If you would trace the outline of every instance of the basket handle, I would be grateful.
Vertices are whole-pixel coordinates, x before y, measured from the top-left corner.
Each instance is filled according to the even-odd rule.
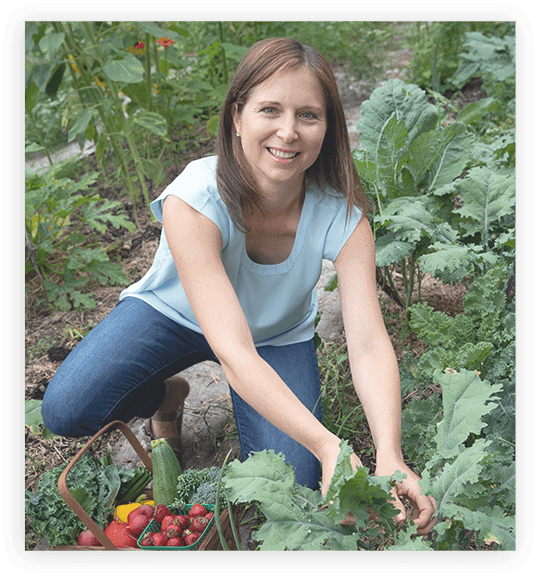
[[[114,427],[120,429],[123,434],[128,440],[147,469],[152,472],[152,461],[150,456],[140,443],[130,428],[122,421],[117,420],[110,423],[97,432],[81,449],[61,474],[58,481],[59,492],[62,497],[77,516],[107,550],[118,550],[112,542],[99,526],[94,521],[84,509],[68,489],[67,484],[67,476],[75,464],[97,439],[110,429]]]

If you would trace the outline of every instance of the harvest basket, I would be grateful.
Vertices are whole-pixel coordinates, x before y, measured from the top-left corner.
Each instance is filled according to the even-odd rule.
[[[59,477],[58,486],[60,494],[70,508],[99,541],[103,546],[88,546],[62,545],[52,549],[56,551],[67,551],[100,550],[104,550],[140,551],[142,548],[117,548],[103,531],[88,514],[67,487],[67,478],[69,473],[84,453],[89,450],[99,437],[115,427],[121,431],[133,448],[145,467],[152,472],[152,462],[150,454],[145,450],[132,431],[124,422],[117,420],[110,423],[97,432],[78,452]],[[227,508],[223,509],[220,515],[220,519],[224,535],[230,550],[237,550],[231,526],[231,520],[237,525],[238,521],[238,509],[233,506],[233,520],[230,516]],[[198,550],[223,550],[217,528],[213,519],[206,530]],[[185,548],[170,548],[174,550],[181,550]]]
[[[149,524],[138,539],[138,544],[142,550],[147,550],[151,551],[156,550],[171,550],[180,551],[197,550],[201,549],[201,546],[206,537],[214,526],[215,522],[213,516],[198,540],[195,543],[188,546],[179,547],[165,546],[141,546],[141,543],[149,531],[155,533],[159,531],[159,526],[153,519]],[[188,515],[192,505],[187,505],[185,510],[176,511],[179,514],[184,514]],[[208,512],[214,512],[215,505],[203,504]]]

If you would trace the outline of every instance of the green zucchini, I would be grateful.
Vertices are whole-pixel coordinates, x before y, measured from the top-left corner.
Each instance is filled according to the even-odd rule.
[[[182,473],[182,469],[176,456],[171,447],[167,442],[165,438],[160,438],[151,441],[152,452],[153,478],[153,498],[155,502],[155,506],[160,505],[170,506],[174,502],[176,493],[178,478]]]

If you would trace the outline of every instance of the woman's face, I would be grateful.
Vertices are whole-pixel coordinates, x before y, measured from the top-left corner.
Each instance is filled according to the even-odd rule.
[[[305,68],[277,73],[254,88],[239,115],[236,104],[233,116],[236,131],[240,136],[243,152],[250,165],[261,191],[269,191],[284,185],[301,189],[305,171],[313,164],[319,155],[327,128],[326,106],[320,85],[312,72]]]

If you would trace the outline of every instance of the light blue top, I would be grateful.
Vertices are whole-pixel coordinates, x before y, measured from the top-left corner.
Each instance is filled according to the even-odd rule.
[[[233,223],[227,209],[218,192],[216,182],[216,157],[212,156],[191,162],[151,205],[151,210],[161,223],[164,198],[175,195],[212,220],[219,228],[223,241],[221,256],[226,271],[244,312],[256,346],[267,345],[284,345],[310,340],[314,335],[314,324],[318,308],[316,285],[321,273],[323,259],[334,261],[360,220],[361,211],[356,208],[346,224],[346,198],[324,194],[314,186],[307,190],[292,251],[284,262],[273,265],[261,265],[251,260],[246,252],[245,235]],[[119,297],[134,296],[142,299],[173,320],[197,332],[202,333],[182,287],[163,229],[160,242],[153,264],[143,278],[123,291]]]

